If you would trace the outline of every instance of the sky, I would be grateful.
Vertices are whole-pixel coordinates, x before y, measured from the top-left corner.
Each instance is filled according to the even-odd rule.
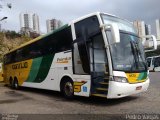
[[[3,29],[14,30],[18,32],[20,29],[20,25],[19,14],[22,12],[30,12],[38,14],[40,23],[40,30],[42,33],[46,33],[47,29],[46,28],[46,20],[54,18],[59,19],[65,24],[71,21],[72,20],[82,16],[90,13],[99,11],[102,12],[113,14],[122,18],[128,19],[131,22],[135,20],[141,20],[145,21],[146,24],[151,24],[152,29],[152,33],[155,34],[156,30],[155,25],[155,19],[156,19],[160,18],[160,0],[0,0],[0,2],[4,5],[0,12],[0,16],[1,18],[5,16],[9,17],[5,21],[1,21],[2,27]],[[12,3],[12,8],[10,9],[5,6],[6,3]]]

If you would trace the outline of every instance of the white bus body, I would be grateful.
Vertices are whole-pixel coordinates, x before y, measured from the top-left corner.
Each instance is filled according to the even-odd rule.
[[[56,30],[45,36],[40,37],[13,50],[8,53],[4,56],[4,74],[6,83],[14,88],[18,88],[18,86],[21,86],[59,91],[63,92],[66,97],[72,97],[73,95],[84,96],[88,97],[91,96],[96,96],[108,98],[119,98],[146,91],[149,85],[150,81],[148,77],[148,72],[144,56],[144,50],[135,30],[132,24],[126,20],[118,18],[118,17],[104,13],[97,12],[85,16],[78,19],[74,20],[60,29]]]

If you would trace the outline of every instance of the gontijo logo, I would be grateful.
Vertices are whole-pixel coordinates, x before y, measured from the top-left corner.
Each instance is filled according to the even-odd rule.
[[[15,64],[12,65],[12,69],[17,69],[28,68],[28,63],[26,62],[23,62]]]

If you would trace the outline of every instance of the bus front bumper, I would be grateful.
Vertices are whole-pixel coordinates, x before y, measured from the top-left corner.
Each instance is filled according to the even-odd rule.
[[[123,83],[112,81],[109,82],[109,86],[107,98],[120,98],[131,95],[143,92],[147,90],[149,86],[150,81],[148,78],[145,82],[133,84],[125,83]]]

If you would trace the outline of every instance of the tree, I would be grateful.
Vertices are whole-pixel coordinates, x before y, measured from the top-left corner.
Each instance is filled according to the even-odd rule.
[[[20,34],[15,31],[9,31],[9,30],[5,32],[5,35],[8,39],[21,37],[21,34]]]
[[[11,50],[15,48],[16,48],[22,44],[31,40],[32,39],[26,36],[20,35],[21,34],[14,32],[16,31],[8,31],[6,32],[0,32],[0,62],[2,62],[3,56],[5,54]],[[15,36],[16,34],[16,37],[12,37],[10,36]],[[11,34],[8,34],[9,33]]]

